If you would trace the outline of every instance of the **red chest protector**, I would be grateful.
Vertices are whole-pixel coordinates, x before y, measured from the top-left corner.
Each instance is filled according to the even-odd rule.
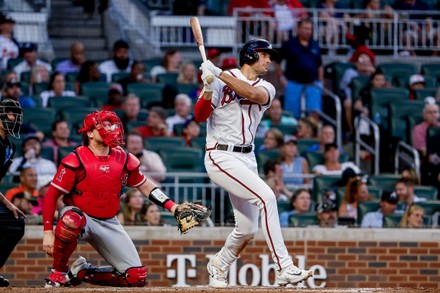
[[[103,159],[94,155],[91,150],[83,146],[79,146],[74,152],[77,156],[85,172],[85,178],[75,185],[72,190],[71,197],[75,206],[79,208],[87,214],[93,217],[100,218],[110,218],[116,215],[120,208],[120,196],[122,188],[127,182],[128,174],[126,166],[128,155],[121,147],[111,148],[110,155]]]

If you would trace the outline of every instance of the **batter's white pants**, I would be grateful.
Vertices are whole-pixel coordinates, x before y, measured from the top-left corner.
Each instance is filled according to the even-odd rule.
[[[211,180],[224,189],[229,192],[229,197],[233,208],[235,220],[235,228],[228,237],[224,246],[216,256],[217,263],[223,271],[227,271],[232,263],[238,258],[240,253],[254,236],[258,229],[258,219],[261,214],[261,226],[268,246],[272,254],[273,261],[279,270],[292,264],[292,260],[286,248],[281,231],[279,220],[276,197],[271,189],[259,176],[255,156],[253,152],[246,154],[241,153],[217,150],[207,151],[205,157],[205,164],[207,172]]]

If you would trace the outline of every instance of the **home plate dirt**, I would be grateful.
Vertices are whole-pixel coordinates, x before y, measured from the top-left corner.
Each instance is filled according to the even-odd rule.
[[[69,288],[47,288],[25,287],[18,287],[0,288],[0,293],[45,293],[54,292],[59,293],[63,292],[82,293],[129,292],[195,292],[217,292],[264,293],[273,293],[282,291],[285,292],[312,293],[429,293],[440,292],[440,289],[426,288],[340,288],[309,289],[287,288],[247,287],[241,286],[232,287],[225,289],[215,289],[205,286],[197,286],[193,287],[147,287],[141,288],[101,287],[85,288],[81,287]]]

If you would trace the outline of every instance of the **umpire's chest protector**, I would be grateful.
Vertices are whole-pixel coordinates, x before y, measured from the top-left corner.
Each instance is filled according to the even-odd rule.
[[[72,197],[74,204],[88,215],[99,218],[110,218],[116,215],[120,208],[120,194],[123,186],[126,185],[128,174],[126,168],[127,154],[121,147],[112,148],[109,156],[101,157],[96,156],[86,147],[77,147],[76,153],[85,172],[85,178],[78,183],[72,191]]]

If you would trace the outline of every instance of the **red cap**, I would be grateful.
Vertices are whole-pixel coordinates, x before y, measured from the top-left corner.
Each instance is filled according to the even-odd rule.
[[[375,64],[375,55],[367,46],[363,45],[362,45],[358,47],[352,55],[349,61],[352,63],[353,63],[357,62],[359,57],[361,54],[365,54],[369,56],[371,60],[372,64]]]
[[[217,48],[212,48],[207,51],[207,58],[210,59],[214,58],[220,55],[221,54],[220,50],[216,49]]]
[[[237,68],[237,62],[235,58],[233,57],[226,57],[225,59],[224,57],[222,64],[222,68],[223,70],[227,70],[233,68]]]

